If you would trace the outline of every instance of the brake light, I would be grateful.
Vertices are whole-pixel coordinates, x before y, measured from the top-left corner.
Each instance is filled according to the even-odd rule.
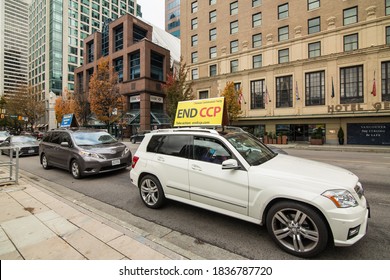
[[[133,156],[132,164],[132,168],[134,168],[139,159],[139,157],[137,156]]]

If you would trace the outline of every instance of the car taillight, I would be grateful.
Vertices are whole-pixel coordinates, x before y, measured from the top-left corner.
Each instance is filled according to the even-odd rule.
[[[133,156],[132,164],[132,168],[134,168],[139,159],[139,157],[137,156]]]

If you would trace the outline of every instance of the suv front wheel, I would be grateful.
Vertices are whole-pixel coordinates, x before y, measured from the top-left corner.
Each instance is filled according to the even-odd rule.
[[[273,240],[284,250],[291,254],[305,258],[314,256],[323,251],[326,247],[328,239],[328,232],[326,224],[321,216],[315,210],[308,206],[297,202],[286,201],[280,202],[272,206],[267,215],[266,221],[267,229]]]
[[[155,176],[151,175],[145,175],[140,182],[139,187],[140,195],[145,205],[150,208],[156,209],[162,206],[165,201],[165,196],[163,190],[159,181]]]

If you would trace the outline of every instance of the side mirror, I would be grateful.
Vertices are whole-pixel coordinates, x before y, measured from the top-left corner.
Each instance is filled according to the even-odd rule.
[[[67,142],[61,142],[60,146],[63,147],[69,147],[69,143]]]
[[[222,162],[222,169],[225,170],[231,170],[231,169],[235,170],[240,169],[240,165],[239,167],[237,160],[233,159],[229,159]]]

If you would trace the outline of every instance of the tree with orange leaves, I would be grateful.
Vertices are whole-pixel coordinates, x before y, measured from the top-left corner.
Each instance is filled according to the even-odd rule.
[[[57,123],[61,123],[63,115],[71,113],[73,113],[72,102],[73,102],[72,99],[73,99],[72,95],[68,90],[66,88],[62,96],[58,97],[55,102],[55,108],[54,106],[55,114],[55,115]]]
[[[118,83],[118,78],[117,73],[113,71],[112,67],[110,67],[108,59],[104,58],[101,58],[98,63],[97,71],[95,71],[91,77],[89,84],[89,96],[90,106],[91,112],[95,114],[98,119],[106,124],[109,129],[111,124],[117,121],[121,117],[117,113],[118,108],[119,108],[123,105],[121,95],[119,92]]]

